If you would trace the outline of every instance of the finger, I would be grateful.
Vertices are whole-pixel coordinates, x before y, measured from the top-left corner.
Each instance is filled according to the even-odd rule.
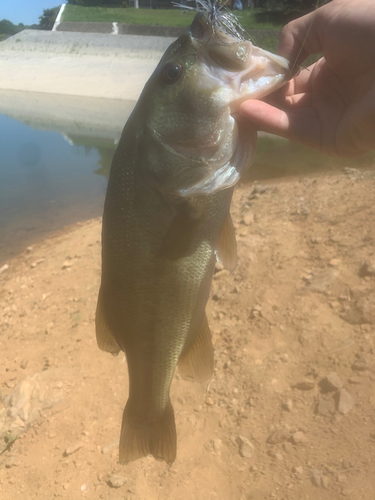
[[[314,69],[317,64],[317,62],[309,67],[301,71],[298,75],[288,82],[288,85],[282,88],[284,92],[284,95],[290,95],[303,93],[307,92],[311,92],[312,85],[312,76]]]
[[[262,101],[274,107],[285,110],[294,108],[296,109],[304,107],[311,107],[313,99],[311,92],[303,92],[298,94],[286,95],[279,93],[275,93],[271,94],[263,99]]]
[[[316,26],[316,13],[314,12],[287,24],[283,29],[280,35],[279,44],[277,51],[278,54],[286,58],[294,64],[299,65],[311,54],[322,52],[322,45],[320,39],[319,32]]]
[[[279,109],[261,101],[251,100],[241,104],[239,112],[243,116],[250,120],[258,130],[277,135],[296,142],[321,150],[321,128],[320,123],[313,109],[311,108],[293,109],[292,111]]]

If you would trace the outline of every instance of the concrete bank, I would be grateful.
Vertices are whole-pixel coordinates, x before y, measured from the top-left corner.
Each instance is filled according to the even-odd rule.
[[[25,30],[0,43],[0,89],[7,90],[27,91],[133,101],[137,100],[144,85],[167,48],[176,39],[169,37],[141,36],[124,35],[120,36],[97,33],[76,33],[72,32]]]
[[[172,37],[176,38],[186,31],[187,27],[158,26],[131,24],[124,24],[116,23],[117,34],[122,35],[127,34],[131,35],[146,36]],[[114,30],[113,23],[109,22],[75,22],[61,21],[56,28],[57,31],[91,33],[96,33],[111,34]]]

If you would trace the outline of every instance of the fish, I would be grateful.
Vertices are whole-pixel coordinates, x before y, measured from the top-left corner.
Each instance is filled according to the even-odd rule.
[[[205,311],[216,261],[232,272],[237,264],[236,238],[230,214],[230,205],[234,187],[253,159],[256,147],[256,131],[241,122],[236,115],[241,102],[250,98],[260,98],[280,87],[287,79],[290,66],[287,60],[256,47],[246,37],[237,19],[228,11],[220,9],[215,2],[200,0],[191,27],[168,48],[145,86],[135,107],[124,128],[112,161],[102,219],[102,273],[96,313],[96,337],[99,348],[114,355],[125,351],[129,378],[129,395],[123,414],[119,447],[119,462],[125,464],[149,455],[170,465],[176,460],[177,440],[174,412],[169,393],[176,366],[183,379],[202,383],[210,379],[214,371],[214,355],[210,330]]]

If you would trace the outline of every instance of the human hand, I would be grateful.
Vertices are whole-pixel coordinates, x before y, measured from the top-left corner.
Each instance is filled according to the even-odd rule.
[[[260,130],[272,133],[317,149],[328,154],[342,156],[353,156],[375,149],[375,0],[333,0],[332,2],[303,17],[291,22],[283,29],[280,39],[278,53],[300,65],[310,54],[323,53],[323,57],[316,63],[304,70],[284,87],[267,98],[266,102],[254,100],[245,101],[240,108],[240,113],[247,118]]]

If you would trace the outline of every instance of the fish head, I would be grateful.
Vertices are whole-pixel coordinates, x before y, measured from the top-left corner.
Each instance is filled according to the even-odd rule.
[[[167,50],[145,88],[140,100],[148,130],[154,144],[149,150],[149,164],[158,178],[162,180],[163,188],[183,197],[211,194],[234,185],[239,179],[241,174],[251,162],[256,148],[256,131],[239,121],[236,113],[244,100],[261,98],[280,87],[287,79],[289,64],[287,60],[257,47],[244,37],[236,18],[228,12],[222,13],[215,11],[215,18],[208,12],[199,12],[195,17],[190,29],[176,40]]]

